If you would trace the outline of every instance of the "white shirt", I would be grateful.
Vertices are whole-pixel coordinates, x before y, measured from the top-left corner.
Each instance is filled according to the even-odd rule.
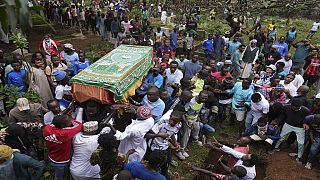
[[[72,158],[70,166],[70,171],[74,180],[83,180],[96,179],[100,179],[100,169],[99,165],[92,166],[90,163],[90,158],[93,152],[97,149],[98,145],[98,139],[99,135],[83,135],[81,131],[80,133],[76,134],[73,139],[73,148],[74,152]]]
[[[291,82],[297,89],[301,86],[302,86],[304,82],[304,77],[303,79],[302,75],[298,74],[296,76],[295,74],[295,79]]]
[[[297,89],[292,83],[291,81],[289,84],[285,84],[283,79],[282,81],[281,79],[280,84],[283,85],[286,90],[289,90],[289,92],[292,97],[297,96]],[[288,98],[286,102],[289,102],[290,98],[289,100]]]
[[[311,31],[317,31],[320,25],[320,22],[314,22],[312,26]]]
[[[171,73],[170,68],[169,68],[165,69],[165,71],[166,79],[165,88],[168,92],[171,97],[172,92],[173,94],[174,89],[170,86],[166,85],[169,84],[171,85],[174,84],[180,85],[180,81],[183,77],[183,74],[181,70],[177,69],[176,70],[174,73]]]
[[[169,122],[170,116],[173,111],[174,110],[169,110],[168,112],[163,115],[159,122],[155,124],[152,128],[152,131],[156,134],[160,133],[158,132],[163,132],[168,134],[169,136],[166,138],[159,137],[149,140],[149,142],[148,142],[150,146],[152,151],[157,150],[167,150],[169,146],[170,142],[169,141],[170,138],[178,133],[181,127],[181,123],[177,123],[174,127],[171,126]]]
[[[52,124],[52,121],[54,117],[54,115],[52,111],[47,112],[44,116],[44,123],[45,125],[49,125]]]
[[[255,166],[249,167],[243,165],[243,161],[241,159],[242,157],[246,155],[246,154],[239,152],[231,148],[224,145],[221,148],[221,150],[233,156],[238,159],[239,159],[235,165],[233,166],[241,166],[245,168],[247,172],[246,176],[241,179],[246,180],[252,180],[254,179],[256,175],[256,171]]]
[[[292,66],[292,60],[291,59],[288,61],[285,60],[285,59],[281,59],[276,62],[278,63],[279,62],[283,62],[285,64],[284,71],[289,74],[290,72],[290,70]]]
[[[115,135],[115,136],[119,141],[120,139],[120,144],[118,149],[120,154],[121,153],[125,154],[131,149],[135,149],[136,152],[129,156],[128,161],[128,162],[141,161],[143,158],[146,152],[147,148],[146,140],[144,137],[147,132],[153,127],[154,123],[154,119],[151,117],[145,120],[133,120],[131,124],[126,127],[124,132],[117,131]]]
[[[262,114],[267,114],[269,111],[269,103],[262,94],[258,93],[261,95],[261,101],[256,103],[255,103],[251,101],[251,110],[257,112],[264,113]]]

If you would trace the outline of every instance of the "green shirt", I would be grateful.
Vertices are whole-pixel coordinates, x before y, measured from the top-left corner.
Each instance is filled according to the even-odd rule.
[[[203,103],[200,103],[196,102],[196,97],[194,97],[190,102],[188,107],[186,109],[187,112],[185,116],[187,120],[196,121],[198,117],[200,111],[203,105]]]

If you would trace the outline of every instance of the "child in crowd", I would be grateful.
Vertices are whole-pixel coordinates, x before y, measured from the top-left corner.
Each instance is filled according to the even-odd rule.
[[[79,73],[81,71],[86,68],[90,66],[90,62],[88,58],[87,59],[84,52],[80,52],[79,55],[79,60],[76,64],[75,66],[76,66],[75,70],[75,74]]]
[[[50,86],[54,88],[57,85],[54,73],[55,71],[60,70],[67,72],[68,72],[68,67],[63,63],[62,62],[57,55],[52,55],[51,58],[51,64],[48,65],[45,69],[45,73],[47,77],[48,81],[50,85]]]
[[[194,95],[198,95],[202,90],[204,86],[204,81],[208,76],[208,72],[205,70],[201,70],[195,77],[195,78],[191,80],[194,82],[195,87],[192,91]]]
[[[55,100],[50,100],[47,102],[47,106],[50,111],[45,114],[44,117],[44,124],[47,125],[51,124],[54,117],[54,116],[59,114],[60,112],[61,114],[60,104],[59,106],[59,101]]]
[[[11,63],[13,70],[8,73],[6,77],[6,84],[9,86],[13,86],[21,88],[17,91],[21,93],[27,91],[27,87],[26,80],[27,74],[26,70],[22,69],[21,68],[21,64],[19,61],[15,60],[14,59]]]
[[[249,137],[254,141],[265,141],[267,146],[267,150],[269,154],[272,154],[273,153],[272,148],[276,142],[280,139],[280,132],[279,123],[275,120],[273,120],[269,123],[268,124],[269,120],[267,117],[261,117],[260,119],[259,117],[254,133]]]
[[[66,72],[64,71],[58,70],[54,72],[56,83],[57,81],[57,85],[55,89],[55,99],[59,101],[60,109],[63,110],[67,108],[71,102],[72,101],[71,88],[68,84],[69,82],[69,77],[68,77]]]

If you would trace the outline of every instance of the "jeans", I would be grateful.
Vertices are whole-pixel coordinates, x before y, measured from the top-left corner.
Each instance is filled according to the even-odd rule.
[[[51,165],[54,167],[55,171],[55,176],[54,180],[64,180],[65,173],[68,172],[69,168],[69,163],[58,164],[56,163],[51,162]]]
[[[279,148],[280,144],[285,140],[286,136],[292,132],[294,132],[295,133],[297,137],[298,147],[298,158],[301,158],[303,154],[304,150],[305,133],[305,129],[303,128],[295,127],[290,125],[286,123],[283,126],[280,136],[281,137],[279,141],[276,143],[275,148]]]
[[[200,122],[200,131],[204,134],[213,134],[215,131],[215,129],[208,124],[204,124]]]
[[[254,130],[254,126],[252,125],[256,124],[259,118],[262,117],[263,113],[250,110],[247,114],[245,122],[245,133],[247,134],[251,134]]]
[[[320,136],[318,137],[314,137],[315,141],[311,146],[310,151],[308,157],[308,162],[313,163],[314,163],[315,160],[318,153],[320,149]]]

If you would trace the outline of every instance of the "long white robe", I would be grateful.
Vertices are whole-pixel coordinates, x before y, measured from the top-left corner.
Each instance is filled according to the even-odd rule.
[[[117,131],[115,135],[115,136],[119,141],[120,139],[120,144],[118,149],[120,154],[121,153],[125,154],[131,149],[135,149],[136,152],[129,156],[128,161],[129,162],[137,161],[141,161],[146,152],[147,146],[146,140],[144,137],[147,132],[153,127],[154,123],[154,119],[151,117],[145,120],[133,120],[131,124],[127,126],[124,132]]]

